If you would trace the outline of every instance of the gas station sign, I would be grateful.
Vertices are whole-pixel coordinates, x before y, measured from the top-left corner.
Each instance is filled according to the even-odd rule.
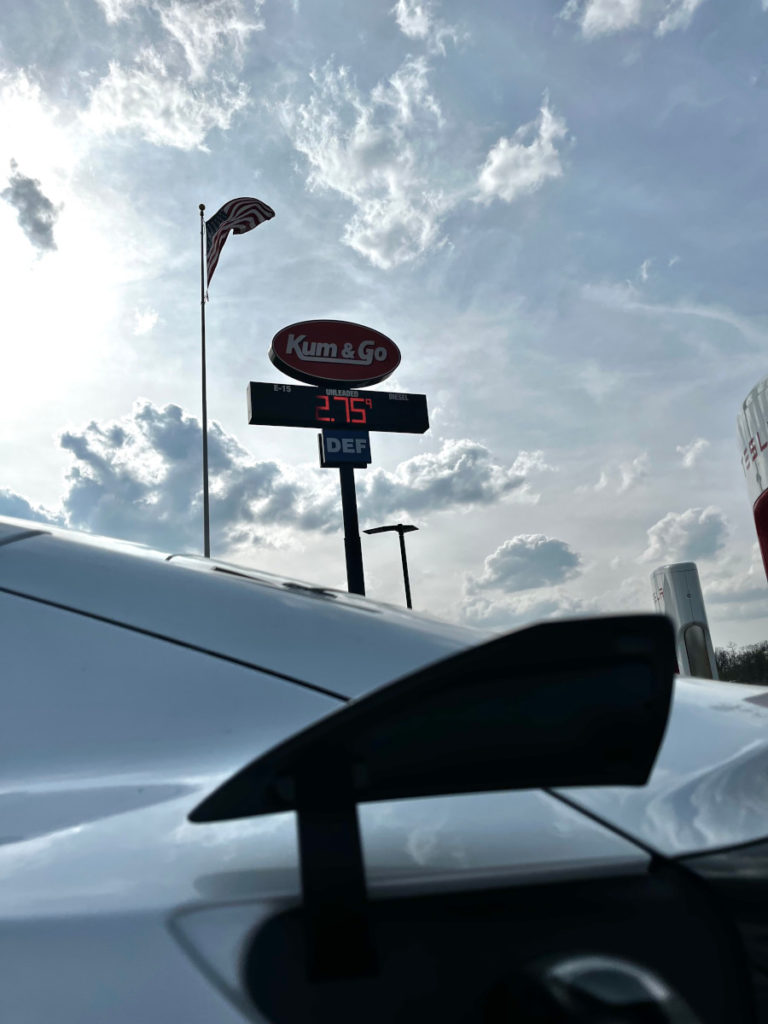
[[[379,332],[359,324],[332,320],[311,320],[290,325],[278,331],[274,337],[268,354],[271,361],[282,372],[298,380],[313,384],[322,384],[333,382],[362,387],[383,381],[392,374],[400,362],[400,352],[394,342]]]
[[[366,392],[341,388],[323,387],[304,387],[299,385],[250,382],[248,390],[248,422],[253,425],[273,425],[298,427],[337,428],[345,426],[360,430],[408,433],[423,433],[430,427],[425,395],[396,392]]]
[[[388,378],[400,364],[400,351],[393,341],[377,331],[356,323],[331,320],[310,320],[289,325],[275,334],[268,354],[272,364],[290,377],[314,386],[250,381],[247,392],[249,424],[314,428],[319,429],[320,465],[324,468],[339,468],[348,586],[350,592],[364,594],[365,590],[354,477],[354,468],[364,469],[371,461],[369,431],[405,433],[424,433],[429,427],[426,397],[420,394],[359,390]]]

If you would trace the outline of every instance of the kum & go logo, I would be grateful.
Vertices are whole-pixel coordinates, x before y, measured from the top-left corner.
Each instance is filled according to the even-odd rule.
[[[296,379],[315,384],[335,382],[355,385],[361,387],[382,381],[391,375],[400,363],[400,352],[394,342],[383,334],[368,327],[350,322],[329,320],[316,320],[296,323],[282,329],[274,336],[268,357],[279,370]]]

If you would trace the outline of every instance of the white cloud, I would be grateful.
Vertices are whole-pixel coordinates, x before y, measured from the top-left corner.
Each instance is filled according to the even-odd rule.
[[[115,61],[110,62],[108,73],[100,80],[91,93],[89,105],[82,118],[84,126],[96,135],[109,134],[125,131],[134,132],[151,143],[186,150],[204,147],[205,136],[214,128],[228,129],[236,113],[249,103],[246,86],[213,74],[205,89],[199,90],[189,87],[185,73],[179,73],[156,49],[148,48],[141,51],[131,66],[127,67]]]
[[[361,488],[360,506],[362,514],[373,516],[401,513],[412,516],[429,511],[492,504],[511,494],[518,501],[536,501],[538,496],[530,490],[529,473],[548,469],[541,452],[521,452],[509,468],[494,462],[491,452],[483,445],[468,439],[444,441],[437,453],[423,453],[401,463],[393,473],[380,469],[369,471]]]
[[[640,267],[639,274],[642,281],[644,282],[648,281],[650,269],[652,262],[651,258],[646,258],[642,263]]]
[[[695,464],[699,457],[709,446],[710,442],[703,438],[697,438],[686,445],[680,445],[676,446],[676,450],[681,456],[682,465],[686,468],[692,468]]]
[[[194,3],[189,0],[174,0],[170,3],[155,4],[163,26],[169,35],[182,49],[192,80],[201,80],[214,62],[221,61],[240,66],[250,37],[253,33],[264,29],[264,22],[259,19],[251,21],[241,0],[206,0],[202,3]],[[256,13],[260,10],[264,0],[258,0],[253,4]]]
[[[311,75],[316,90],[306,104],[284,103],[280,111],[295,148],[306,157],[310,165],[309,188],[333,190],[354,204],[355,212],[344,228],[344,241],[383,270],[407,262],[440,244],[439,224],[450,204],[440,189],[430,185],[424,154],[429,138],[442,124],[440,108],[428,85],[428,65],[423,58],[408,58],[388,81],[376,84],[367,98],[360,92],[346,68],[329,65]]]
[[[599,492],[607,489],[613,479],[615,483],[615,494],[621,494],[625,493],[648,478],[650,469],[650,460],[647,452],[643,452],[631,460],[602,468],[597,482],[593,485],[581,485],[575,489],[577,493]]]
[[[582,614],[594,614],[594,609],[591,602],[569,595],[558,588],[544,592],[532,592],[500,598],[489,598],[479,593],[465,594],[461,615],[466,624],[481,628],[504,631],[530,625],[538,621]]]
[[[721,605],[719,611],[731,620],[764,619],[768,616],[768,584],[758,542],[752,546],[750,561],[746,569],[739,565],[733,572],[731,566],[716,567],[713,571],[705,574],[702,579],[702,586],[706,602]]]
[[[59,443],[73,458],[60,508],[50,513],[12,491],[0,492],[0,511],[21,517],[49,519],[101,534],[146,542],[162,549],[195,550],[199,544],[201,513],[201,430],[199,421],[174,404],[161,408],[140,399],[129,416],[64,432]],[[218,551],[237,545],[260,544],[279,546],[297,531],[337,531],[341,525],[338,488],[321,470],[297,472],[274,461],[258,462],[214,421],[209,428],[211,521]],[[492,504],[508,497],[519,501],[532,500],[528,474],[548,469],[540,452],[521,452],[511,467],[498,465],[484,446],[466,439],[444,442],[436,453],[423,453],[401,463],[393,472],[375,469],[358,480],[359,515],[376,521],[394,514],[406,516]]]
[[[98,4],[101,8],[108,24],[114,24],[128,17],[135,9],[143,4],[145,0],[97,0]]]
[[[60,512],[50,510],[38,505],[34,505],[25,498],[10,489],[0,488],[0,515],[58,525],[64,525],[64,518]]]
[[[692,561],[713,556],[723,549],[728,535],[727,519],[719,509],[710,506],[706,508],[692,508],[680,513],[669,512],[647,530],[649,544],[640,559],[647,562],[670,563],[680,561]]]
[[[445,54],[446,42],[450,40],[455,44],[461,39],[463,34],[456,26],[452,26],[435,17],[434,12],[435,4],[430,0],[398,0],[392,10],[399,28],[408,38],[424,41],[427,45],[430,52]]]
[[[485,559],[482,573],[478,576],[468,578],[467,592],[471,594],[491,588],[509,592],[534,589],[561,583],[580,573],[581,558],[566,542],[540,534],[520,534],[506,541]]]
[[[704,0],[668,0],[666,13],[658,23],[656,27],[656,34],[662,36],[673,30],[687,28],[695,12]]]
[[[562,176],[563,171],[557,143],[567,136],[566,122],[554,112],[545,96],[538,119],[517,129],[512,139],[501,137],[489,152],[478,178],[479,199],[487,203],[496,197],[509,202],[539,189],[547,180],[556,179]]]
[[[687,28],[695,12],[704,0],[568,0],[559,16],[567,20],[578,19],[584,37],[594,38],[632,29],[653,30],[658,37],[674,30]]]
[[[648,453],[642,453],[630,461],[619,464],[619,473],[620,479],[617,491],[619,494],[624,493],[647,478],[649,474],[650,464]]]
[[[264,0],[253,0],[251,15],[241,0],[145,0],[141,4],[115,0],[100,0],[106,17],[110,24],[135,14],[147,22],[147,36],[151,19],[159,21],[162,31],[152,44],[142,47],[130,63],[111,60],[108,71],[92,89],[89,106],[83,115],[83,124],[96,136],[123,131],[134,132],[151,143],[186,150],[204,147],[205,136],[214,128],[228,129],[235,115],[249,103],[248,89],[236,76],[251,35],[265,26],[257,16]]]
[[[134,316],[134,335],[139,336],[150,333],[157,323],[159,319],[159,315],[157,311],[153,309],[146,309],[144,310],[136,310]]]

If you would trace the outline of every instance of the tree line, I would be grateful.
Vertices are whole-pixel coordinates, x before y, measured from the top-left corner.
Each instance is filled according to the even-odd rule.
[[[721,680],[749,683],[768,684],[768,640],[738,649],[734,643],[729,644],[726,648],[716,648],[715,653],[718,672]]]

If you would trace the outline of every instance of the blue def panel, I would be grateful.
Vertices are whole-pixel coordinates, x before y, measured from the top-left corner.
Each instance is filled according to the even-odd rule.
[[[326,467],[332,467],[344,465],[362,466],[371,463],[369,432],[345,429],[323,429],[321,437],[321,466]]]

